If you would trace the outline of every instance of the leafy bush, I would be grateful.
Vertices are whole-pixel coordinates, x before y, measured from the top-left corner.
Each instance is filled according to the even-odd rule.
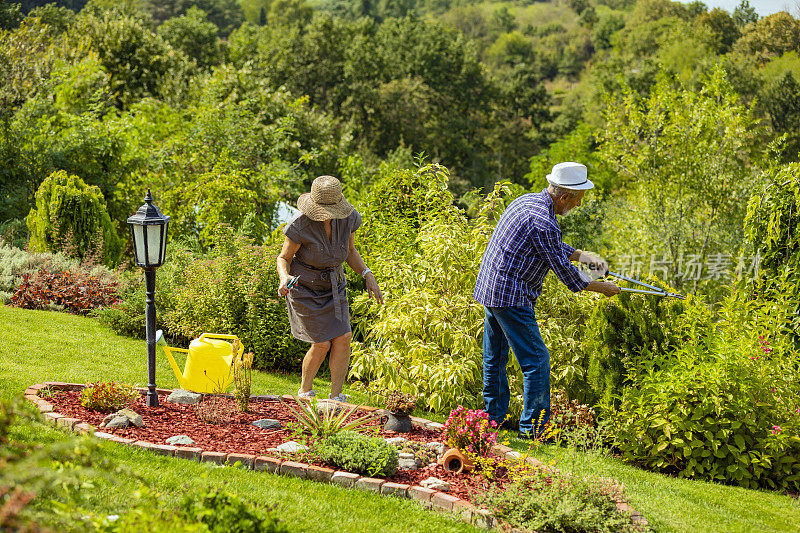
[[[684,343],[667,354],[652,354],[656,361],[641,365],[635,381],[623,390],[619,408],[605,413],[610,418],[623,458],[647,468],[676,474],[682,477],[712,480],[754,488],[770,488],[797,492],[800,487],[800,410],[796,401],[800,390],[796,377],[798,355],[788,336],[782,333],[784,322],[792,311],[792,304],[777,305],[773,302],[757,302],[734,293],[722,303],[719,322],[704,325]]]
[[[278,249],[274,246],[254,246],[247,237],[234,235],[229,226],[221,225],[217,231],[217,245],[209,256],[202,258],[193,257],[188,251],[179,251],[170,259],[172,272],[180,271],[171,281],[169,275],[165,276],[166,285],[162,296],[167,306],[163,313],[163,322],[172,334],[194,339],[204,332],[230,333],[238,336],[246,348],[254,354],[253,368],[295,370],[306,349],[305,344],[293,338],[290,331],[285,301],[277,296],[278,279],[275,264]]]
[[[496,442],[497,438],[497,423],[489,418],[489,414],[482,410],[469,410],[459,406],[450,413],[444,425],[443,434],[446,442],[452,447],[481,456],[485,456]]]
[[[386,442],[382,437],[368,437],[352,431],[342,431],[325,439],[318,444],[316,449],[322,459],[327,463],[334,465],[347,471],[366,475],[370,477],[381,476],[392,476],[398,469],[399,452],[396,447]]]
[[[139,397],[139,392],[132,386],[114,381],[110,382],[102,382],[90,383],[81,391],[81,405],[89,409],[104,412],[111,412],[124,408],[130,403]]]
[[[794,302],[794,311],[788,318],[786,329],[792,337],[796,346],[800,348],[800,228],[800,178],[800,164],[795,163],[776,169],[769,173],[765,189],[753,195],[749,202],[747,216],[744,223],[748,244],[760,258],[761,277],[753,280],[751,285],[754,293],[785,302]]]
[[[77,176],[69,175],[64,171],[56,171],[43,181],[36,194],[36,208],[28,215],[27,222],[30,233],[30,248],[34,251],[64,252],[83,260],[92,256],[102,257],[103,263],[109,266],[115,266],[119,261],[122,249],[122,241],[117,235],[107,211],[105,199],[97,186],[89,186]]]
[[[681,342],[681,316],[685,309],[684,303],[677,299],[622,293],[617,298],[597,300],[591,316],[585,327],[584,348],[589,354],[588,377],[591,393],[588,403],[602,402],[611,403],[623,385],[629,382],[628,369],[642,360],[651,358],[654,353],[666,353]],[[650,283],[657,284],[657,280],[650,279]]]
[[[385,305],[377,307],[360,294],[353,303],[354,314],[364,318],[358,328],[365,342],[354,342],[351,377],[369,382],[377,388],[407,390],[421,398],[426,408],[436,411],[448,411],[459,405],[474,407],[479,400],[481,387],[483,307],[471,297],[481,258],[492,229],[492,218],[502,207],[500,186],[481,204],[479,216],[470,220],[452,204],[452,197],[447,190],[447,170],[434,164],[415,171],[398,171],[386,180],[396,180],[401,187],[416,183],[411,198],[389,194],[383,214],[376,213],[374,221],[364,216],[368,259],[387,296]],[[434,208],[429,215],[418,202],[426,202]]]
[[[23,274],[22,280],[8,302],[11,306],[29,309],[56,309],[75,314],[87,314],[94,309],[111,305],[117,300],[117,281],[104,282],[92,276],[87,276],[81,272],[61,271],[52,273],[43,269],[33,275],[29,274]]]
[[[621,497],[618,485],[604,480],[590,481],[565,474],[539,470],[524,481],[493,489],[479,497],[479,501],[494,511],[496,517],[513,526],[532,531],[544,531],[575,532],[586,531],[597,532],[642,531],[633,525],[630,516],[616,509],[616,499]]]
[[[108,284],[119,279],[116,273],[109,270],[101,265],[83,265],[76,259],[68,257],[60,253],[53,254],[48,252],[36,253],[30,252],[17,248],[4,245],[0,245],[0,302],[7,303],[25,274],[34,275],[43,269],[50,272],[67,271],[78,273],[87,278],[93,277],[101,281],[101,283]]]
[[[290,531],[287,527],[281,523],[273,513],[266,513],[262,512],[235,494],[214,487],[200,496],[192,495],[185,496],[179,508],[179,514],[191,523],[203,523],[209,532],[214,533],[282,533]]]

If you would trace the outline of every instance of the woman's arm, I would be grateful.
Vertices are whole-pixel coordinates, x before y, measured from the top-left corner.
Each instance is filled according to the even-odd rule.
[[[277,257],[276,264],[280,282],[279,284],[278,293],[281,297],[285,296],[289,291],[286,286],[290,277],[289,270],[289,266],[295,254],[300,247],[300,244],[295,243],[286,236],[281,251]]]
[[[355,233],[351,233],[349,241],[349,252],[346,261],[349,266],[356,272],[360,274],[368,268],[355,246]],[[383,304],[383,296],[372,272],[370,270],[364,277],[366,284],[367,291],[369,296],[374,298],[378,303]]]

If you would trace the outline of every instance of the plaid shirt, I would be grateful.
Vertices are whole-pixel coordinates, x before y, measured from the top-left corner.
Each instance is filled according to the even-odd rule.
[[[526,194],[513,201],[503,213],[495,228],[482,260],[473,295],[474,299],[488,307],[522,306],[533,307],[542,290],[543,279],[551,268],[560,280],[573,292],[584,290],[589,283],[568,259],[575,249],[562,242],[562,235],[555,214],[552,200],[546,189],[541,192]]]

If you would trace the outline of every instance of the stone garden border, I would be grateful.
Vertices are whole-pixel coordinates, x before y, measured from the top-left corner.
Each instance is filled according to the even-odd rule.
[[[240,465],[250,470],[290,476],[419,501],[423,506],[454,513],[462,520],[485,529],[503,525],[490,511],[476,507],[470,502],[443,492],[419,486],[394,483],[377,478],[371,478],[344,471],[310,465],[280,458],[241,453],[228,453],[205,451],[201,448],[158,444],[125,438],[97,430],[97,428],[81,420],[64,416],[54,411],[54,406],[38,394],[43,389],[73,391],[82,391],[86,384],[58,382],[46,382],[29,386],[24,393],[26,399],[37,405],[45,420],[52,425],[79,434],[90,434],[97,438],[135,447],[161,455],[202,462],[208,462],[220,465]],[[630,514],[634,524],[648,526],[647,520],[624,501],[616,501],[619,510]],[[508,446],[496,445],[491,449],[495,454],[508,458],[520,458],[521,454]],[[411,417],[414,426],[437,430],[444,429],[442,424],[418,417]],[[550,468],[535,458],[529,457],[525,460],[535,467]],[[356,406],[359,410],[371,412],[378,411],[376,407]],[[173,390],[156,388],[158,394],[169,394]],[[252,399],[274,398],[274,396],[251,395]],[[521,529],[505,527],[512,533],[525,533]],[[289,401],[295,397],[285,394],[282,399]],[[351,408],[355,405],[343,403],[344,408]],[[145,394],[147,389],[139,388],[140,393]]]

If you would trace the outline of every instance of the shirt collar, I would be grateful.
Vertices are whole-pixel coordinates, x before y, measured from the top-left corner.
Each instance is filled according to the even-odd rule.
[[[554,204],[552,198],[548,192],[546,187],[540,193],[542,196],[546,205],[547,205],[549,213],[551,218],[555,218]]]

